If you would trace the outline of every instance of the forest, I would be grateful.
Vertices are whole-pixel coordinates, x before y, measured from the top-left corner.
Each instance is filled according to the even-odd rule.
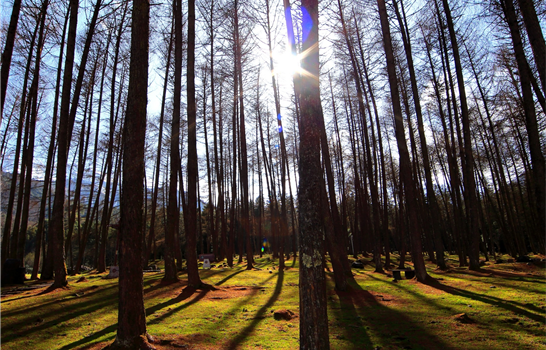
[[[300,0],[172,0],[15,0],[2,2],[0,46],[2,50],[0,135],[2,270],[7,259],[16,259],[32,280],[54,280],[51,289],[67,288],[69,277],[89,271],[102,273],[119,264],[119,315],[115,346],[154,348],[146,337],[146,314],[143,301],[143,271],[159,260],[164,270],[162,282],[177,282],[183,270],[190,288],[210,288],[200,277],[198,256],[205,254],[231,268],[245,262],[247,271],[256,268],[255,260],[269,255],[282,272],[291,256],[299,265],[300,349],[329,349],[325,265],[331,264],[334,289],[347,292],[354,282],[351,261],[369,257],[375,274],[411,266],[419,283],[435,283],[429,265],[442,272],[454,267],[476,272],[507,255],[514,259],[546,255],[545,225],[546,61],[546,1],[534,0],[405,0]]]

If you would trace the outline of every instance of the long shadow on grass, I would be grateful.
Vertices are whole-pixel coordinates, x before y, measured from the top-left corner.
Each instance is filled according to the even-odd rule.
[[[1,303],[2,305],[9,304],[11,302],[15,301],[29,298],[38,296],[36,295],[26,295],[28,296],[24,296],[7,300],[2,300]],[[7,297],[5,296],[4,296],[3,299]]]
[[[258,311],[253,318],[253,321],[247,326],[232,340],[229,343],[227,350],[233,350],[247,338],[249,337],[252,332],[256,327],[260,321],[264,319],[267,309],[271,307],[278,298],[281,292],[284,278],[284,272],[279,270],[277,281],[274,292],[269,299]]]
[[[234,310],[235,310],[239,309],[242,305],[246,305],[250,299],[256,296],[256,293],[262,288],[253,287],[250,294],[247,297],[240,301],[228,310],[229,311],[224,312],[224,314],[223,318],[219,321],[215,323],[211,324],[210,328],[214,327],[215,330],[222,328],[222,325],[226,323],[230,320],[229,315],[233,315]],[[257,287],[262,286],[264,285],[275,276],[273,275],[272,275],[266,279],[261,283]]]
[[[358,314],[355,305],[359,303],[357,299],[359,297],[352,291],[357,290],[363,291],[356,283],[351,285],[350,290],[345,292],[340,291],[336,291],[340,301],[340,308],[332,308],[337,316],[345,321],[346,319],[351,323],[343,328],[344,332],[344,337],[350,341],[353,346],[353,349],[372,349],[373,345],[367,333],[361,317]]]
[[[41,321],[44,322],[30,329],[25,329],[24,331],[2,336],[2,342],[5,344],[15,339],[23,336],[28,338],[33,333],[38,333],[43,332],[61,323],[69,321],[82,315],[95,312],[116,302],[117,293],[111,293],[113,294],[107,297],[97,298],[81,303],[77,303],[63,307],[62,311],[63,315],[59,317],[56,317],[60,310],[53,310],[46,314],[38,315],[44,320],[49,318],[49,321]],[[26,318],[14,324],[10,324],[9,328],[10,330],[23,328],[28,325],[37,322],[30,318]],[[59,332],[63,331],[59,328]]]
[[[241,273],[247,270],[242,269],[240,270],[235,272],[227,276],[223,279],[216,283],[215,282],[215,286],[219,286],[223,284],[228,281],[228,280]]]
[[[357,283],[353,285],[355,289],[352,293],[356,293],[353,301],[368,322],[369,327],[376,329],[377,333],[381,334],[382,341],[385,345],[397,341],[401,341],[400,346],[404,346],[421,347],[428,350],[434,349],[451,350],[454,349],[437,337],[421,327],[404,313],[383,305],[378,302],[372,294],[365,290]],[[379,281],[379,279],[369,275],[368,276]],[[387,334],[390,339],[386,339]],[[348,324],[346,327],[352,326]]]
[[[478,281],[484,283],[489,283],[493,285],[500,286],[512,289],[516,291],[523,292],[543,294],[544,293],[544,289],[541,290],[519,285],[519,286],[514,283],[538,283],[538,282],[542,283],[542,287],[544,285],[544,281],[538,281],[534,280],[530,281],[528,280],[524,280],[524,278],[530,278],[528,277],[509,278],[500,276],[494,276],[498,278],[502,277],[503,280],[506,280],[510,283],[499,281],[480,280],[470,279],[461,276],[457,276],[454,274],[445,274],[434,272],[438,275],[443,276],[449,276],[450,278],[464,281],[469,282]],[[483,278],[493,278],[490,276],[479,276],[473,275],[474,277]],[[461,271],[457,271],[458,274]]]
[[[507,302],[500,298],[479,294],[466,290],[464,290],[442,284],[436,281],[428,283],[428,285],[434,288],[456,296],[459,296],[489,304],[493,306],[496,306],[512,312],[529,318],[537,322],[544,324],[546,323],[543,312],[543,310],[533,305],[526,305],[525,307],[541,314],[539,315],[530,312],[518,306],[514,305],[516,302]]]
[[[80,291],[79,289],[77,290],[71,290],[69,294],[61,294],[57,297],[50,301],[46,303],[36,303],[35,306],[29,307],[22,307],[18,309],[11,311],[3,311],[2,317],[13,317],[22,314],[28,315],[38,310],[43,310],[47,309],[50,305],[54,304],[58,304],[64,302],[68,302],[72,300],[65,300],[65,298],[71,295],[77,297],[74,295]],[[99,288],[93,289],[93,292],[84,295],[83,299],[94,299],[96,294],[107,292],[113,295],[117,296],[117,294],[108,290],[116,288],[118,287],[117,283],[112,285],[104,288]],[[70,309],[75,306],[84,307],[88,305],[92,304],[96,301],[90,300],[84,302],[69,306]],[[58,311],[51,311],[51,312],[44,314],[39,315],[43,318],[49,317],[58,314]],[[28,324],[29,320],[24,320],[18,323]],[[105,300],[102,297],[101,300]]]
[[[188,286],[175,298],[148,308],[146,310],[146,315],[149,316],[162,309],[181,302],[187,299],[193,295],[197,290],[193,287]],[[190,306],[196,303],[200,300],[209,292],[210,288],[205,289],[201,289],[198,295],[191,300],[175,308],[171,309],[167,312],[146,323],[150,324],[148,325],[157,323],[177,312]]]
[[[59,350],[64,350],[73,349],[88,343],[88,346],[93,346],[92,342],[100,338],[109,333],[117,331],[117,324],[113,324],[100,331],[96,332],[89,336],[67,345]],[[159,310],[187,299],[195,293],[195,288],[187,287],[177,297],[168,301],[146,309],[146,315],[150,315]],[[166,313],[151,321],[147,322],[147,326],[156,323],[178,311],[188,307],[197,302],[204,297],[208,290],[204,289],[194,298],[188,302]],[[103,340],[101,341],[105,341],[113,339],[115,335]]]
[[[67,350],[76,348],[99,338],[109,333],[115,332],[117,329],[117,324],[113,324],[113,325],[107,327],[100,331],[96,332],[91,335],[80,340],[64,346],[58,350]],[[113,339],[114,339],[115,335],[115,334],[107,338],[103,339],[103,341],[109,341]],[[89,345],[85,348],[92,346],[94,344],[87,344]]]

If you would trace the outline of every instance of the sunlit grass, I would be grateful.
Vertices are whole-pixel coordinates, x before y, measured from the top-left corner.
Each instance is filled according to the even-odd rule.
[[[375,273],[371,257],[361,258],[365,263],[364,269],[354,269],[355,281],[352,292],[336,292],[333,287],[331,267],[326,271],[330,336],[332,349],[462,349],[546,349],[545,334],[545,267],[532,264],[509,263],[501,264],[488,263],[478,274],[459,268],[453,260],[448,260],[452,268],[448,271],[436,270],[433,264],[426,265],[430,275],[440,280],[438,284],[424,285],[413,280],[394,281],[389,273]],[[255,270],[246,271],[246,264],[200,271],[201,279],[218,290],[198,290],[193,293],[183,293],[187,275],[180,273],[180,282],[166,285],[161,283],[162,273],[144,273],[144,288],[148,332],[163,341],[157,345],[159,349],[175,348],[174,344],[191,344],[203,349],[298,349],[299,319],[274,320],[273,311],[283,309],[299,314],[298,262],[291,259],[285,262],[287,269],[281,274],[278,269],[278,259],[256,258]],[[80,276],[69,277],[69,288],[41,295],[42,288],[2,297],[2,349],[62,349],[99,348],[114,340],[117,321],[117,279],[105,279],[106,274],[87,273],[85,282],[76,282]],[[454,317],[464,312],[472,323],[461,323]],[[392,255],[394,265],[398,263],[398,255]],[[14,287],[4,287],[2,293]],[[29,286],[36,282],[25,282]]]

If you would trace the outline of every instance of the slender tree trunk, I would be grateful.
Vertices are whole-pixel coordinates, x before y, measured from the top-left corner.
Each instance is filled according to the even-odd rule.
[[[387,63],[387,67],[394,117],[396,137],[400,156],[400,178],[405,190],[406,208],[409,215],[412,244],[412,261],[413,259],[417,279],[422,283],[429,277],[426,270],[422,254],[421,232],[419,226],[416,209],[417,205],[414,180],[411,175],[411,165],[405,137],[400,100],[393,49],[385,2],[384,0],[377,0],[378,5],[383,36],[383,40]]]
[[[9,76],[12,54],[14,45],[21,5],[21,0],[14,0],[10,22],[7,33],[6,38],[5,46],[2,55],[1,59],[2,65],[0,74],[1,84],[0,89],[1,97],[0,120],[1,124],[3,114],[5,99]]]
[[[39,21],[40,25],[35,62],[34,75],[29,94],[30,110],[30,116],[29,135],[26,159],[26,165],[27,173],[25,179],[25,184],[23,210],[21,222],[21,227],[18,238],[17,253],[17,257],[21,262],[24,268],[25,247],[28,223],[30,198],[32,185],[32,177],[35,137],[36,123],[38,111],[38,92],[41,62],[42,56],[42,49],[45,41],[44,34],[46,16],[49,3],[49,0],[44,0],[40,12],[40,17]],[[36,241],[37,247],[41,246],[41,236],[37,236]],[[21,197],[17,200],[21,201]]]
[[[65,62],[63,85],[63,90],[61,100],[61,107],[58,140],[57,167],[55,193],[52,216],[50,234],[53,235],[53,248],[55,280],[53,287],[58,288],[67,285],[64,246],[64,229],[63,225],[66,176],[66,170],[68,151],[71,135],[69,134],[70,120],[70,116],[69,112],[72,80],[72,73],[74,62],[77,23],[79,2],[76,0],[71,0],[70,5],[71,10],[67,46],[67,54]]]
[[[468,241],[470,244],[470,249],[468,253],[470,263],[469,268],[473,270],[479,270],[479,248],[480,236],[478,222],[476,187],[474,173],[474,162],[470,130],[470,122],[463,75],[458,46],[457,40],[450,9],[447,0],[442,0],[449,30],[458,84],[461,109],[461,116],[463,128],[464,148],[464,160],[463,164],[464,178],[463,176],[466,205],[468,232]]]
[[[543,93],[546,92],[546,45],[535,7],[535,2],[532,0],[518,0],[519,6],[530,42],[534,57],[535,63],[537,67],[541,83]]]
[[[430,160],[426,139],[418,87],[417,82],[410,39],[411,37],[407,23],[406,18],[403,1],[400,0],[402,15],[401,15],[396,1],[393,2],[398,20],[401,30],[410,77],[412,93],[417,120],[421,151],[421,156],[425,175],[426,193],[428,210],[432,221],[432,228],[435,242],[437,266],[442,269],[446,269],[444,254],[444,248],[441,236],[442,229],[440,219],[440,213],[433,185]]]
[[[545,232],[545,215],[546,206],[545,202],[546,188],[546,173],[544,156],[542,150],[537,119],[530,82],[529,71],[526,67],[527,64],[526,59],[513,2],[512,0],[503,0],[501,3],[511,35],[515,55],[518,67],[526,125],[529,142],[529,148],[531,155],[532,170],[535,198],[538,214],[538,232]],[[541,62],[543,68],[545,57],[542,53]],[[544,40],[541,35],[542,41],[541,41],[544,49]],[[542,79],[543,89],[546,82]],[[533,192],[529,187],[529,193]],[[536,65],[540,68],[538,61]],[[538,33],[532,33],[533,36]],[[541,74],[541,78],[545,77]]]
[[[178,170],[180,167],[179,160],[180,127],[181,87],[182,53],[182,7],[181,0],[175,0],[173,8],[174,13],[175,45],[174,78],[173,112],[170,143],[170,165],[169,188],[169,197],[167,211],[167,226],[165,236],[165,281],[174,281],[178,280],[174,254],[176,229],[178,225],[179,216],[177,186],[178,183],[177,178]]]
[[[200,287],[202,283],[199,276],[196,252],[196,212],[197,208],[196,195],[196,184],[198,173],[196,142],[196,113],[195,90],[195,73],[194,69],[195,63],[195,0],[188,0],[188,41],[187,52],[188,56],[187,61],[187,107],[188,129],[188,163],[187,167],[188,175],[188,197],[187,208],[185,217],[186,229],[186,252],[188,275],[188,285],[196,288]]]
[[[99,253],[97,263],[97,272],[101,273],[106,271],[106,246],[108,235],[109,216],[110,198],[110,193],[115,186],[112,188],[113,162],[114,135],[116,124],[116,110],[115,106],[116,78],[121,38],[123,32],[128,3],[125,4],[123,11],[121,21],[119,25],[114,52],[114,56],[112,72],[112,79],[110,95],[110,109],[109,132],[108,148],[107,152],[106,161],[108,167],[106,181],[103,209],[99,234],[100,238]],[[120,91],[122,90],[120,85]]]

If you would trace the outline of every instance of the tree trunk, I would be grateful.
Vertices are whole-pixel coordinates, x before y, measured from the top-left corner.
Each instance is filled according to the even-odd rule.
[[[68,151],[71,135],[69,134],[70,120],[70,116],[69,112],[72,81],[72,71],[74,62],[76,35],[79,2],[76,0],[70,0],[70,6],[71,10],[67,46],[67,54],[65,62],[63,84],[63,90],[61,98],[61,110],[59,120],[58,148],[57,159],[57,165],[55,195],[52,214],[50,234],[53,235],[53,248],[55,280],[53,287],[58,288],[67,285],[64,246],[64,229],[63,225],[66,176],[66,170]]]
[[[461,116],[463,129],[464,147],[464,160],[463,164],[464,178],[463,176],[466,205],[468,232],[468,241],[470,245],[470,249],[468,253],[470,263],[469,268],[473,270],[479,270],[479,250],[480,234],[478,224],[477,200],[475,179],[474,172],[474,162],[471,138],[469,114],[464,81],[457,40],[450,9],[447,0],[442,0],[450,34],[451,42],[459,91],[459,96],[461,107]]]
[[[196,251],[196,223],[197,217],[196,184],[198,173],[198,169],[196,143],[196,112],[195,87],[195,0],[188,0],[188,41],[187,52],[188,56],[187,61],[187,107],[188,129],[188,163],[187,167],[188,177],[188,195],[187,210],[185,210],[186,238],[186,254],[188,274],[188,285],[196,288],[200,287],[202,283],[199,276]]]
[[[390,87],[394,118],[396,138],[400,157],[400,177],[404,188],[406,203],[406,208],[409,215],[412,244],[412,258],[414,265],[417,279],[422,283],[429,277],[426,270],[422,254],[421,232],[418,221],[417,212],[417,199],[415,185],[411,173],[411,164],[406,142],[400,100],[393,49],[385,2],[384,0],[377,0],[378,5],[383,36],[383,40],[386,57],[389,82]]]
[[[329,349],[328,324],[325,277],[323,262],[324,241],[321,231],[322,223],[320,205],[320,191],[322,171],[320,160],[321,124],[322,112],[320,99],[319,82],[318,18],[318,0],[302,0],[302,6],[307,10],[308,16],[303,16],[303,51],[307,53],[301,62],[301,67],[310,74],[301,76],[300,109],[301,116],[300,125],[300,151],[299,174],[300,181],[299,194],[299,232],[300,246],[299,250],[300,262],[300,349]]]
[[[407,23],[406,18],[403,1],[400,0],[402,15],[400,13],[396,1],[393,2],[398,20],[401,30],[406,56],[410,77],[412,93],[417,120],[419,137],[420,141],[421,155],[425,175],[426,193],[429,216],[432,220],[432,228],[435,244],[437,265],[442,269],[446,269],[444,254],[444,247],[441,236],[442,227],[440,213],[435,193],[432,179],[430,159],[426,139],[418,87],[413,60],[412,49],[410,39],[411,37]]]
[[[99,253],[97,259],[97,272],[101,273],[106,271],[106,263],[105,258],[106,252],[106,246],[108,234],[110,199],[110,191],[115,192],[112,190],[113,162],[114,136],[116,124],[115,91],[116,93],[116,78],[121,38],[123,32],[125,19],[127,11],[128,3],[125,4],[123,11],[121,21],[119,25],[115,47],[112,74],[112,79],[110,95],[110,111],[108,147],[106,159],[106,163],[108,167],[106,181],[103,209],[99,234],[100,238]],[[122,90],[120,85],[120,91]]]
[[[178,226],[180,212],[178,208],[178,196],[177,192],[178,188],[178,170],[180,166],[179,150],[180,136],[181,81],[182,61],[182,7],[181,0],[175,0],[173,8],[174,13],[175,47],[174,72],[174,82],[173,111],[171,132],[170,145],[170,165],[169,188],[169,197],[167,211],[167,226],[165,234],[165,281],[174,281],[178,280],[177,272],[174,255],[176,230]]]
[[[123,173],[120,209],[121,213],[120,230],[119,275],[119,297],[118,328],[114,346],[131,349],[137,348],[144,349],[154,349],[147,343],[146,318],[143,299],[143,276],[141,266],[143,228],[142,223],[144,161],[144,152],[146,125],[146,115],[148,76],[149,2],[145,0],[133,0],[130,71],[126,117],[123,132]]]
[[[21,0],[14,0],[10,22],[7,33],[6,37],[6,41],[3,53],[1,59],[2,64],[0,76],[1,82],[0,90],[1,96],[0,121],[1,124],[3,113],[6,93],[9,76],[12,54],[14,45],[20,11],[21,5]]]
[[[537,119],[530,82],[529,71],[526,67],[527,64],[516,14],[512,0],[503,0],[502,5],[508,27],[509,25],[515,55],[518,67],[522,95],[526,126],[529,142],[529,148],[531,155],[532,170],[535,198],[538,215],[538,232],[545,232],[545,198],[546,192],[545,161],[542,151]],[[533,192],[529,186],[529,193]],[[546,60],[543,55],[542,61]],[[544,79],[542,82],[544,87]],[[544,43],[542,38],[542,45]]]

